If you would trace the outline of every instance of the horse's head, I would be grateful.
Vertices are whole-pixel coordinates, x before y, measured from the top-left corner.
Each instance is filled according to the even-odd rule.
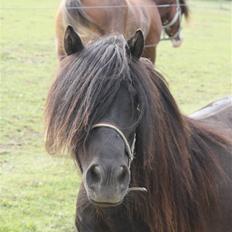
[[[130,71],[128,62],[136,62],[140,57],[143,51],[144,41],[142,32],[139,29],[134,36],[127,42],[120,36],[111,36],[84,47],[78,34],[70,27],[68,27],[65,36],[65,42],[64,46],[68,55],[68,65],[62,70],[52,91],[58,95],[51,100],[57,102],[56,115],[54,115],[52,124],[56,127],[60,124],[58,131],[55,136],[64,138],[65,142],[74,154],[82,172],[84,186],[88,197],[91,203],[101,206],[114,206],[120,204],[130,189],[129,190],[130,178],[130,166],[134,157],[135,132],[136,126],[139,116],[136,94],[130,75]],[[50,147],[49,140],[53,136],[48,137],[47,145]],[[58,134],[63,127],[64,131]]]
[[[189,10],[186,4],[186,1],[184,0],[172,0],[170,4],[170,6],[166,7],[167,8],[162,10],[166,12],[161,17],[163,28],[165,32],[169,37],[171,40],[174,47],[180,47],[183,41],[180,34],[181,34],[181,27],[182,17],[184,14],[185,18],[188,18],[189,14]]]
[[[134,157],[135,129],[133,125],[135,121],[135,103],[132,102],[126,86],[122,82],[122,85],[115,96],[115,98],[105,114],[102,118],[96,121],[96,124],[93,125],[86,142],[85,159],[80,158],[79,161],[83,170],[83,181],[89,200],[96,205],[107,206],[117,205],[121,203],[128,191],[130,180],[130,165]]]

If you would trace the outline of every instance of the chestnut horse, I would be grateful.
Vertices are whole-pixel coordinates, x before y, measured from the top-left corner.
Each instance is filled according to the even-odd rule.
[[[153,65],[148,59],[140,58],[143,52],[144,44],[144,38],[141,30],[137,31],[135,35],[127,41],[122,35],[103,37],[93,43],[84,46],[78,34],[69,26],[66,31],[64,44],[68,56],[62,61],[56,78],[49,92],[46,107],[46,148],[51,154],[66,150],[70,151],[80,168],[83,181],[81,185],[77,202],[76,227],[78,232],[230,232],[232,227],[232,145],[231,136],[222,129],[208,127],[207,122],[200,122],[182,115],[166,84],[164,77],[154,70]]]
[[[134,32],[137,28],[141,28],[145,36],[145,41],[146,47],[144,50],[143,56],[147,57],[153,62],[155,62],[156,52],[156,47],[160,40],[162,29],[161,19],[154,0],[63,0],[59,8],[57,17],[56,26],[57,50],[58,56],[60,60],[66,56],[65,50],[63,45],[65,28],[69,25],[71,25],[77,33],[78,32],[84,44],[95,40],[103,35],[115,33],[121,33],[127,38],[131,37]]]

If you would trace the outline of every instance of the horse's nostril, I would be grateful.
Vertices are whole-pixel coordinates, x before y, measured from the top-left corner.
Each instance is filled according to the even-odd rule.
[[[99,165],[92,165],[89,169],[87,173],[87,181],[90,186],[94,185],[95,184],[100,182],[101,178],[101,169]]]
[[[125,182],[129,175],[129,173],[127,167],[122,165],[123,166],[120,166],[118,174],[118,181],[121,183]]]
[[[86,184],[88,188],[95,192],[102,191],[104,191],[101,189],[105,189],[105,191],[110,191],[113,189],[117,189],[119,186],[121,191],[128,187],[129,181],[130,179],[129,174],[129,170],[127,166],[123,165],[115,167],[111,165],[105,165],[105,172],[102,166],[97,164],[92,164],[88,169],[86,173]]]

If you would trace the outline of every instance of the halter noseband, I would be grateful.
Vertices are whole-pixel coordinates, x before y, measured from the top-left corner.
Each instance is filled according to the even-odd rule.
[[[111,124],[107,123],[98,123],[93,125],[92,129],[97,128],[103,127],[112,129],[118,133],[124,142],[125,144],[128,155],[129,161],[129,169],[130,167],[132,162],[134,158],[134,153],[136,138],[136,134],[134,134],[134,138],[131,146],[130,146],[128,141],[123,132],[117,127]],[[128,188],[128,193],[134,191],[147,192],[147,189],[144,187],[132,187]]]
[[[134,157],[134,153],[136,138],[136,134],[134,134],[134,138],[131,146],[130,146],[128,141],[124,134],[120,129],[113,125],[108,123],[98,123],[94,125],[93,125],[92,129],[102,127],[108,128],[112,129],[117,132],[117,133],[122,139],[126,147],[127,153],[128,153],[129,163],[129,167],[130,167],[132,160],[133,162]]]

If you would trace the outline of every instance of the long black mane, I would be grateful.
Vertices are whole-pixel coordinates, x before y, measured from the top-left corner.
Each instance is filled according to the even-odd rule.
[[[161,232],[172,231],[170,232],[203,231],[205,224],[205,217],[210,205],[214,204],[217,192],[215,182],[217,177],[224,177],[219,160],[220,149],[225,150],[229,142],[224,137],[204,127],[182,115],[179,110],[161,74],[154,70],[152,63],[146,59],[134,60],[128,51],[127,43],[122,35],[116,35],[103,38],[85,48],[81,53],[72,55],[64,59],[57,76],[49,92],[46,108],[46,121],[47,127],[46,148],[51,153],[56,153],[66,149],[75,154],[76,160],[81,159],[81,153],[77,153],[78,148],[82,147],[91,127],[108,111],[122,84],[126,86],[132,100],[136,101],[140,113],[137,117],[137,125],[136,158],[132,165],[132,185],[139,186],[145,186],[149,191],[145,198],[137,199],[141,196],[133,197],[134,204],[127,206],[129,213],[134,212],[142,217],[149,227],[153,230]]]

